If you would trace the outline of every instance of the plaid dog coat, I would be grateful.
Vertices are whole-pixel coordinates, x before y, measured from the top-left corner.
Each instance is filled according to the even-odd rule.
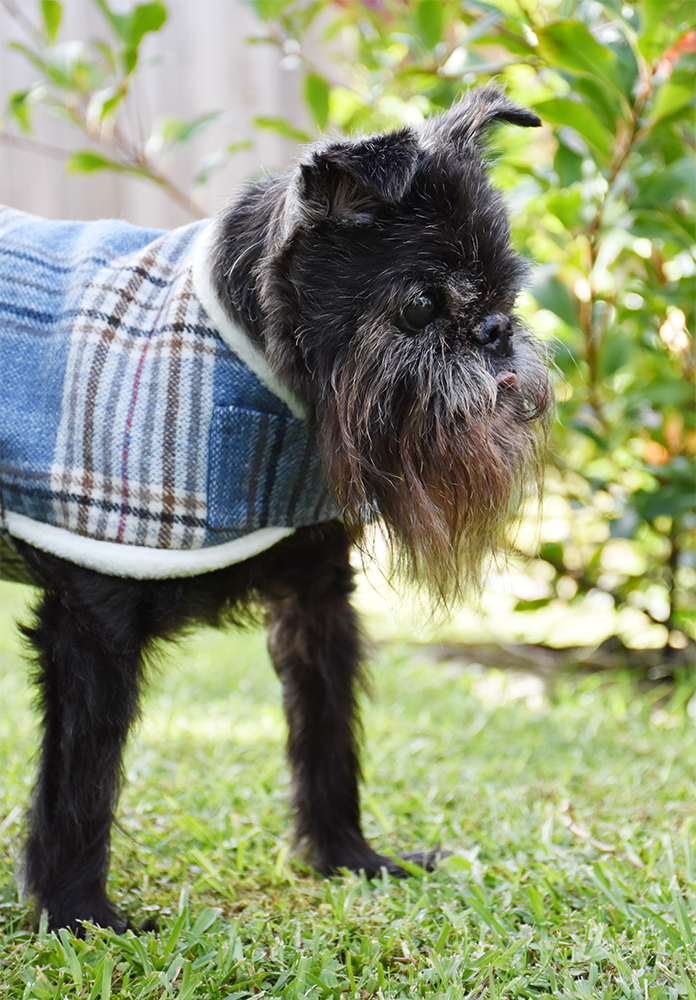
[[[215,225],[200,222],[165,233],[113,221],[83,223],[45,221],[10,209],[0,209],[0,495],[3,532],[71,561],[112,575],[147,578],[195,575],[250,558],[301,526],[327,520],[337,513],[323,477],[318,443],[297,402],[275,379],[262,354],[224,312],[212,288],[208,261]]]

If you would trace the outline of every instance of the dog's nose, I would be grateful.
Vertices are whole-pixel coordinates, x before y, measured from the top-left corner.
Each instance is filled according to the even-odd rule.
[[[493,313],[484,318],[473,331],[473,338],[479,345],[490,351],[501,354],[509,353],[512,330],[512,323],[510,317],[501,313]]]

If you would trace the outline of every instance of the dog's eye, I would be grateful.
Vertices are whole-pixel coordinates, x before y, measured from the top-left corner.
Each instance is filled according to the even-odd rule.
[[[408,330],[417,331],[424,329],[436,315],[438,307],[435,294],[428,291],[420,294],[405,306],[400,315],[400,325]]]

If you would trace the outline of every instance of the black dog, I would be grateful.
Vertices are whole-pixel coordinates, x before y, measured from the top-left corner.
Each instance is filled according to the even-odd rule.
[[[27,634],[35,649],[44,728],[41,764],[30,813],[25,869],[27,884],[54,928],[89,921],[123,931],[127,925],[106,896],[110,830],[120,782],[122,750],[137,711],[144,657],[154,640],[171,638],[190,623],[241,624],[261,605],[267,617],[271,658],[283,685],[298,837],[319,873],[343,869],[404,874],[398,863],[374,852],[361,834],[355,716],[360,657],[348,551],[369,522],[384,521],[401,572],[448,604],[476,581],[522,491],[537,478],[551,404],[544,355],[512,313],[526,267],[509,246],[509,227],[501,199],[489,186],[481,153],[486,127],[498,121],[537,127],[539,119],[491,87],[470,92],[450,111],[417,127],[318,145],[291,172],[250,185],[199,240],[201,226],[162,236],[126,227],[81,229],[54,222],[43,237],[12,212],[0,237],[0,308],[9,386],[50,359],[49,388],[21,396],[18,407],[39,407],[37,458],[24,456],[16,426],[3,439],[4,536],[43,592]],[[64,340],[42,342],[36,367],[32,361],[41,295],[49,298]],[[40,280],[13,274],[43,247]],[[246,404],[228,377],[232,369],[263,403]],[[122,283],[103,252],[107,243],[120,253]],[[179,275],[178,292],[163,292],[167,269]],[[191,233],[196,236],[197,263],[187,264]],[[74,278],[81,300],[70,285],[59,308],[54,297]],[[25,341],[28,361],[12,369]],[[108,434],[119,439],[114,459]],[[145,391],[152,407],[140,410]]]

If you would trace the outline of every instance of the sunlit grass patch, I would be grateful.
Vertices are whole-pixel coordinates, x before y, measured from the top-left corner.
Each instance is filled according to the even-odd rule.
[[[0,590],[0,750],[1,754],[0,997],[243,998],[260,995],[286,997],[548,997],[671,1000],[694,997],[696,890],[694,850],[695,731],[687,712],[690,684],[642,689],[625,674],[558,677],[537,699],[529,687],[502,674],[466,669],[455,661],[437,664],[410,645],[393,643],[377,651],[371,674],[375,698],[365,702],[365,830],[381,851],[394,853],[439,845],[450,853],[434,873],[407,880],[318,879],[292,852],[279,686],[266,657],[264,636],[203,633],[174,650],[171,663],[155,674],[126,762],[128,779],[113,840],[111,895],[137,921],[158,917],[161,936],[119,937],[96,930],[84,941],[32,931],[29,906],[18,898],[14,874],[24,806],[28,800],[36,742],[23,664],[8,621],[25,591],[9,585]]]

